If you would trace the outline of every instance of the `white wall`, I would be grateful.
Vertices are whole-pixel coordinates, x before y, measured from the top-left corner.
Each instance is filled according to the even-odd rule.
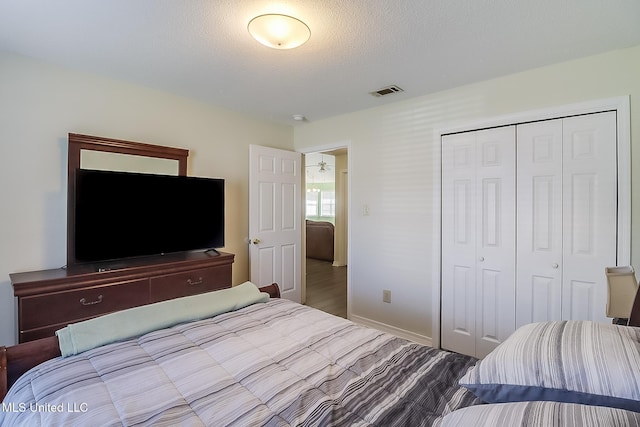
[[[293,148],[293,132],[291,127],[270,123],[158,91],[68,70],[10,54],[0,52],[0,340],[0,344],[6,345],[15,343],[14,300],[8,273],[62,267],[66,261],[66,205],[67,133],[74,132],[190,149],[189,174],[197,176],[222,177],[226,179],[226,251],[236,254],[232,280],[236,284],[248,279],[248,249],[244,241],[248,233],[248,144],[256,144],[287,149]]]
[[[335,177],[336,199],[335,237],[334,248],[334,259],[333,266],[346,266],[348,263],[347,251],[348,245],[347,211],[348,213],[348,154],[335,155]]]
[[[631,94],[632,165],[640,164],[640,136],[640,46],[520,73],[447,91],[307,124],[294,129],[295,148],[302,151],[307,147],[321,146],[347,140],[351,141],[349,178],[351,182],[349,258],[352,316],[385,324],[427,341],[432,335],[432,285],[432,273],[434,269],[433,231],[438,225],[434,219],[432,202],[434,147],[434,129],[440,129],[480,119],[555,106]],[[632,264],[640,269],[640,217],[635,214],[632,226]],[[633,213],[640,209],[640,176],[632,167],[633,192],[632,205]],[[382,289],[392,290],[392,304],[382,303]],[[363,205],[369,206],[369,216],[363,216]]]

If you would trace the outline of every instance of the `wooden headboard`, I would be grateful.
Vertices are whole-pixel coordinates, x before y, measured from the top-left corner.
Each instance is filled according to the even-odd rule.
[[[628,325],[631,326],[640,327],[640,289],[637,290],[632,308],[632,312],[631,312]]]

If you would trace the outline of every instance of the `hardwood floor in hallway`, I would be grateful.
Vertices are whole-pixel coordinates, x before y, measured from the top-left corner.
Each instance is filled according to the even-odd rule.
[[[307,271],[306,276],[306,305],[316,308],[340,317],[346,318],[347,314],[347,267],[333,267],[332,262],[306,258],[306,265]]]

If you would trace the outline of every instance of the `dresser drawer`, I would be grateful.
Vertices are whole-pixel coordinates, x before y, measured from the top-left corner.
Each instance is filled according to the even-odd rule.
[[[231,287],[231,264],[202,269],[150,278],[150,302],[156,302],[176,298],[198,294]]]
[[[143,279],[81,289],[20,298],[20,325],[22,331],[61,323],[66,324],[94,317],[111,312],[146,304],[149,296],[148,279]]]

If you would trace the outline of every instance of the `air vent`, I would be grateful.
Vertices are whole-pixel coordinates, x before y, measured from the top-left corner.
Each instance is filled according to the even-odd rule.
[[[403,92],[403,89],[395,85],[391,85],[380,89],[373,92],[370,92],[370,94],[376,97],[380,97],[400,92]]]

